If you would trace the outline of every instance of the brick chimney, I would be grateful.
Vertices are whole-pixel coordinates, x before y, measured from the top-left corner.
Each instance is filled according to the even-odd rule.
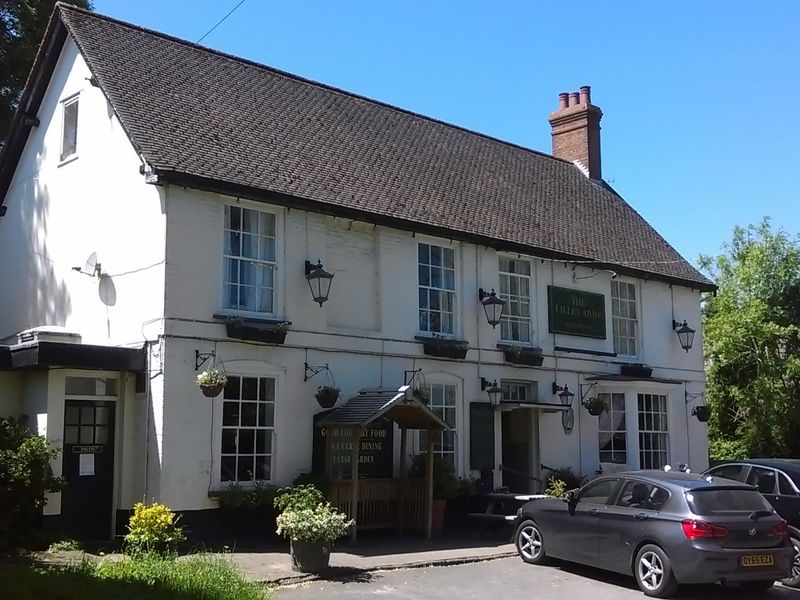
[[[577,161],[587,170],[591,179],[601,179],[600,122],[602,115],[600,108],[591,104],[590,86],[582,86],[579,92],[563,92],[559,94],[559,105],[557,110],[548,117],[552,128],[552,155],[571,162]]]

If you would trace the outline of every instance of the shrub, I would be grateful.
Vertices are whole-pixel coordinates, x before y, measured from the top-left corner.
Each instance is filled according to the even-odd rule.
[[[292,484],[295,488],[301,485],[313,485],[325,495],[330,491],[331,484],[323,474],[311,472],[300,473],[292,482]]]
[[[181,527],[177,527],[177,520],[174,514],[166,505],[155,503],[148,506],[142,503],[136,503],[134,507],[134,513],[128,525],[129,532],[125,537],[125,543],[130,553],[135,554],[145,552],[166,553],[175,550],[177,545],[186,539]]]
[[[567,484],[563,481],[554,477],[548,478],[548,485],[545,490],[545,493],[553,497],[557,498],[561,498],[565,497],[567,490]]]
[[[328,503],[320,503],[315,508],[285,509],[277,518],[277,533],[294,541],[312,541],[329,543],[334,541],[345,534],[356,523],[345,514],[337,511]]]
[[[58,456],[58,451],[50,449],[43,437],[31,435],[24,418],[16,419],[12,418],[0,419],[0,550],[17,547],[31,538],[31,534],[40,521],[41,510],[46,504],[45,493],[59,491],[63,486],[62,480],[53,476],[49,462]]]
[[[582,487],[586,483],[587,479],[585,476],[580,476],[573,471],[571,467],[564,467],[557,469],[550,469],[550,474],[547,478],[545,488],[546,490],[552,487],[552,480],[560,480],[566,487],[565,491]]]
[[[61,539],[63,540],[58,540],[50,544],[47,551],[51,553],[70,551],[80,551],[84,549],[81,542],[75,539]]]
[[[456,476],[454,466],[451,462],[444,459],[439,455],[433,454],[433,496],[437,499],[449,499],[458,495],[460,488],[459,480]],[[420,478],[422,479],[427,477],[427,453],[414,455],[409,473],[412,478]]]
[[[317,487],[311,484],[307,484],[289,488],[283,488],[278,491],[274,501],[274,507],[283,512],[290,511],[312,510],[325,501],[323,494]]]
[[[278,490],[276,487],[263,483],[257,483],[251,488],[244,488],[238,484],[232,483],[220,492],[218,497],[220,506],[225,508],[264,509],[266,513],[272,513],[274,499]]]

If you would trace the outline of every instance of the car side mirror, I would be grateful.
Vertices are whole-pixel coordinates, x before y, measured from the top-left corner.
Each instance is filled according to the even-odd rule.
[[[565,502],[570,505],[573,505],[577,503],[577,499],[576,495],[574,491],[568,491],[565,496]]]

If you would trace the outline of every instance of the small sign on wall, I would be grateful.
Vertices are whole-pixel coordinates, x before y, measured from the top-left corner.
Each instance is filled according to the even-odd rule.
[[[606,339],[605,295],[554,286],[548,286],[548,298],[549,332],[553,333],[601,339]]]
[[[95,476],[95,454],[79,454],[79,476]]]

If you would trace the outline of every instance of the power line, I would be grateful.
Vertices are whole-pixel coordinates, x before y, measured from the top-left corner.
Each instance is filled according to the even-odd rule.
[[[204,39],[211,33],[229,17],[247,0],[242,0],[231,10],[221,19],[209,30],[200,38],[198,39],[196,43],[200,43]]]

